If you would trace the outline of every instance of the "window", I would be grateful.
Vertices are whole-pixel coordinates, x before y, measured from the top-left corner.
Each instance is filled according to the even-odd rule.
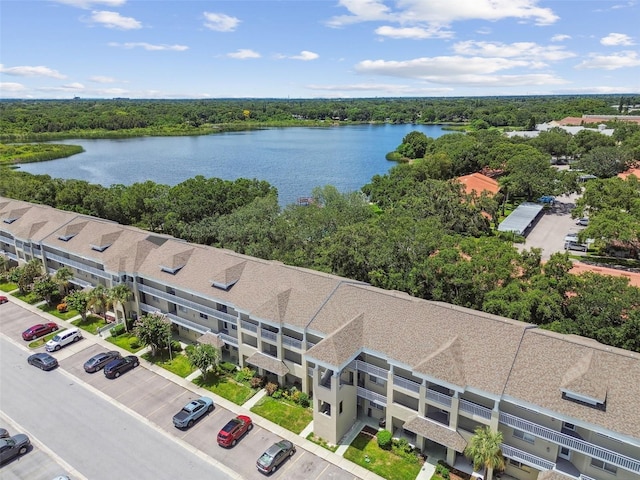
[[[385,380],[372,375],[369,375],[370,382],[376,384],[381,385],[385,385]]]
[[[591,461],[591,466],[608,472],[614,475],[616,475],[617,471],[617,467],[601,460],[592,458]]]
[[[178,305],[178,310],[182,313],[186,313],[188,309],[186,309],[188,308],[182,305]]]
[[[534,436],[525,432],[515,429],[514,428],[513,435],[513,436],[519,439],[529,443],[534,444],[535,440]]]
[[[371,406],[379,410],[383,410],[384,408],[383,406],[375,402],[371,401],[369,402]]]
[[[575,431],[575,425],[570,423],[564,422],[564,425],[563,425],[565,429],[571,431]]]
[[[200,315],[200,318],[207,319],[208,319],[208,315],[207,315],[203,313],[198,314]]]

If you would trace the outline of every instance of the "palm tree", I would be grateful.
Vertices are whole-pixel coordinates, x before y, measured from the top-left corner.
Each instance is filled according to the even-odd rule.
[[[122,308],[123,313],[124,317],[124,321],[125,331],[128,331],[127,318],[125,304],[133,298],[133,293],[126,284],[121,283],[116,285],[109,290],[109,297],[113,304],[119,304]]]
[[[501,432],[497,431],[493,432],[489,426],[484,427],[476,427],[474,436],[470,440],[464,451],[464,455],[472,461],[474,465],[474,470],[478,471],[483,468],[485,471],[484,480],[491,480],[494,469],[502,471],[505,467],[505,459],[502,453],[500,446],[503,440],[503,436]]]
[[[106,315],[106,311],[110,305],[110,301],[108,297],[108,291],[104,286],[99,284],[89,292],[89,303],[88,307],[93,308],[96,313]]]
[[[70,281],[73,277],[73,273],[71,269],[67,267],[63,267],[57,270],[52,280],[58,284],[59,286],[63,297],[67,295],[69,291],[69,287]]]

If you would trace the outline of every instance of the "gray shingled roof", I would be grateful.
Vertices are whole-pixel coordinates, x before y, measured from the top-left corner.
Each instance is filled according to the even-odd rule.
[[[421,416],[417,415],[410,418],[404,423],[403,428],[411,432],[432,440],[440,444],[451,448],[458,452],[462,453],[467,446],[467,442],[457,431]]]
[[[640,354],[603,345],[591,340],[576,336],[558,334],[534,328],[525,334],[504,392],[505,395],[575,419],[601,426],[609,430],[640,439],[640,417],[637,413],[640,395]],[[576,393],[606,399],[605,411],[563,398],[562,390],[568,388]]]
[[[211,332],[207,332],[202,335],[195,340],[201,344],[205,344],[213,346],[217,348],[221,348],[226,344],[219,335]]]
[[[289,371],[288,367],[281,361],[274,357],[264,354],[260,352],[256,352],[246,359],[247,363],[266,370],[270,372],[281,376],[286,375]]]
[[[31,204],[26,202],[12,200],[0,202],[0,220],[15,218],[17,219],[11,223],[0,222],[0,230],[8,232],[15,238],[27,241],[39,242],[48,235],[59,228],[66,223],[77,217],[78,213],[66,212],[42,205]]]
[[[513,360],[524,331],[532,325],[442,303],[420,300],[403,293],[392,292],[368,286],[358,286],[346,284],[340,286],[314,318],[308,327],[312,331],[326,335],[326,339],[320,342],[307,354],[320,361],[341,367],[362,349],[403,364],[418,374],[427,377],[440,379],[463,388],[469,386],[500,395],[506,383]],[[340,339],[340,332],[349,332],[343,327],[356,319],[362,323],[358,336],[351,332]]]

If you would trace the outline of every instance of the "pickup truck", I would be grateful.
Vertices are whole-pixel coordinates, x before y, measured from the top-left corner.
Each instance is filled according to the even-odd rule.
[[[200,418],[207,413],[211,412],[214,408],[214,404],[212,399],[208,397],[200,397],[200,398],[192,401],[187,404],[177,413],[173,417],[173,423],[176,428],[189,428]]]

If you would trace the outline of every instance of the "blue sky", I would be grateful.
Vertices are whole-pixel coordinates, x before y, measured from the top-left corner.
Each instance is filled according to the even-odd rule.
[[[233,98],[244,97],[299,98],[577,94],[640,93],[640,0],[553,0],[229,0],[225,1],[115,0],[0,0],[0,98]]]

